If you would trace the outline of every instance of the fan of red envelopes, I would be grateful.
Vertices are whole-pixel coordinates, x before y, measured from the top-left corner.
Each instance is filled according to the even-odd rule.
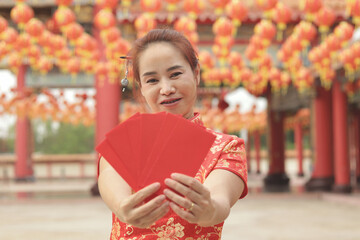
[[[158,193],[160,193],[165,188],[164,183],[165,178],[170,177],[171,172],[182,173],[192,177],[196,174],[215,139],[215,135],[209,132],[202,126],[194,123],[180,116],[164,112],[151,114],[145,113],[143,114],[137,113],[108,132],[104,141],[97,146],[96,150],[103,156],[131,187],[133,190],[137,191],[150,184],[156,182],[160,182],[162,186]]]

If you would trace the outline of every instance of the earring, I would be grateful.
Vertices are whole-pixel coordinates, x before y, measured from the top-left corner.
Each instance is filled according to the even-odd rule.
[[[122,91],[123,92],[124,92],[126,87],[128,86],[129,82],[128,78],[127,80],[128,72],[128,64],[129,60],[127,59],[130,59],[126,56],[122,56],[119,58],[126,59],[125,68],[125,76],[121,81],[121,85],[123,86]]]

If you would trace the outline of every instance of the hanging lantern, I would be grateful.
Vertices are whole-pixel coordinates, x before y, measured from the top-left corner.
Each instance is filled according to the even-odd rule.
[[[15,74],[17,74],[19,69],[22,64],[22,58],[20,54],[16,52],[14,52],[9,55],[8,62],[10,70]]]
[[[325,71],[322,72],[324,73],[320,75],[320,80],[321,84],[324,88],[328,90],[330,89],[334,78],[336,74],[334,70],[331,68],[329,68]]]
[[[39,47],[36,45],[31,45],[29,48],[27,56],[28,56],[30,65],[33,66],[34,66],[36,62],[37,62],[41,55],[41,51]]]
[[[270,14],[272,9],[275,8],[276,4],[277,4],[278,0],[255,0],[255,2],[258,8],[259,8],[263,11],[264,11],[265,18],[270,18]]]
[[[148,14],[142,14],[136,19],[134,24],[137,31],[137,37],[139,38],[143,36],[148,32],[156,27],[157,24],[155,18]]]
[[[276,29],[274,25],[271,21],[267,20],[261,20],[261,22],[257,24],[256,25],[254,29],[255,34],[259,36],[262,40],[263,41],[265,46],[269,46],[276,33]]]
[[[319,26],[319,30],[322,35],[323,40],[324,38],[326,33],[329,32],[329,28],[333,25],[336,19],[336,15],[335,15],[334,11],[324,7],[316,13],[315,19],[315,23]]]
[[[284,32],[286,28],[286,24],[291,20],[291,9],[281,2],[278,2],[275,9],[274,8],[273,19],[275,23],[276,21],[278,31],[277,34],[277,40],[280,41],[283,39],[283,32]]]
[[[24,3],[17,3],[11,10],[10,15],[12,20],[18,25],[20,29],[23,29],[25,25],[30,19],[34,17],[34,13],[33,9],[26,4]]]
[[[55,54],[57,56],[61,51],[67,44],[67,43],[64,37],[63,37],[59,35],[53,35],[53,37],[51,39],[51,47]]]
[[[231,0],[209,0],[209,1],[213,6],[215,9],[215,15],[219,15],[218,16],[222,14],[226,6],[230,1]]]
[[[60,51],[59,52],[59,53],[56,58],[58,63],[58,65],[63,66],[67,63],[72,56],[72,54],[70,50],[66,47],[65,47]]]
[[[96,0],[95,3],[98,7],[102,9],[104,8],[111,9],[115,9],[117,7],[118,1],[119,0]]]
[[[63,28],[69,24],[75,22],[76,18],[75,14],[73,12],[70,8],[63,6],[61,6],[56,10],[54,14],[54,18],[56,22],[56,25],[59,26],[60,30],[63,31]]]
[[[23,56],[27,55],[27,53],[31,45],[31,39],[28,33],[23,33],[19,35],[16,41],[16,48],[20,53]]]
[[[9,53],[9,49],[8,51],[6,44],[4,43],[6,42],[0,41],[0,60],[1,60]]]
[[[248,14],[248,10],[246,6],[239,0],[230,0],[232,1],[228,3],[226,7],[226,10],[227,16],[231,18],[233,23],[236,28],[240,26],[244,19],[245,20],[247,18]]]
[[[335,53],[336,55],[337,51],[341,49],[341,45],[340,40],[334,35],[336,34],[330,34],[324,41],[326,45],[328,50],[329,50],[332,60],[333,59],[335,58]]]
[[[45,28],[43,23],[39,20],[35,18],[32,18],[31,20],[26,23],[25,27],[25,31],[30,35],[33,42],[36,42],[39,37],[43,34]]]
[[[73,0],[56,0],[56,5],[61,6],[68,6],[72,4]]]
[[[173,19],[173,13],[176,11],[181,0],[164,0],[168,3],[167,4],[166,8],[169,13],[168,20],[169,23],[171,23]]]
[[[49,59],[45,56],[41,56],[39,60],[38,58],[37,68],[39,72],[43,75],[47,74],[53,67],[53,65],[50,59]]]
[[[97,43],[95,39],[88,34],[87,33],[83,33],[76,41],[75,45],[77,52],[81,55],[79,56],[87,57],[89,56],[91,52],[95,51],[97,48]]]
[[[232,69],[232,70],[237,71],[238,71],[243,68],[243,62],[241,54],[237,52],[233,51],[232,51],[229,56],[229,63]]]
[[[154,14],[160,10],[162,6],[162,4],[161,0],[140,0],[140,5],[143,11],[153,14]]]
[[[72,57],[72,59],[71,57],[67,63],[67,69],[66,69],[68,73],[69,73],[74,77],[78,74],[81,68],[80,59],[76,57]]]
[[[1,33],[7,29],[8,25],[7,20],[1,16],[0,17],[0,35],[1,37]]]
[[[121,34],[120,30],[116,27],[112,27],[103,31],[102,30],[100,34],[102,41],[106,44],[104,45],[108,45],[114,42],[118,39],[121,38]]]
[[[10,27],[9,27],[3,32],[2,37],[2,41],[5,42],[8,50],[12,50],[17,40],[18,36],[18,32],[14,29]]]
[[[354,28],[352,25],[344,21],[343,21],[338,25],[336,26],[333,32],[337,36],[341,43],[342,47],[344,47],[352,37],[353,36]]]
[[[121,38],[116,41],[110,46],[106,49],[106,56],[109,61],[119,61],[120,57],[125,55],[129,52],[130,48],[130,43],[124,39]]]
[[[184,0],[184,7],[183,5],[184,10],[188,13],[191,18],[196,19],[197,19],[198,14],[202,12],[205,9],[206,3],[204,0]]]
[[[356,66],[355,61],[355,55],[351,48],[347,48],[340,53],[342,54],[339,54],[340,60],[343,63],[345,71],[345,75],[352,83],[355,79],[355,70]]]
[[[281,72],[281,88],[282,94],[286,94],[288,88],[291,83],[291,77],[289,73],[285,71]]]
[[[305,21],[301,21],[298,25],[295,26],[294,31],[295,36],[301,39],[301,43],[303,47],[304,48],[305,48],[310,45],[310,42],[316,37],[317,31],[313,24]]]
[[[79,24],[75,22],[68,24],[64,29],[64,33],[67,39],[69,39],[71,44],[74,45],[75,45],[75,41],[82,35],[84,31],[83,27]]]
[[[281,74],[280,70],[276,68],[272,68],[269,73],[269,79],[271,86],[271,90],[276,93],[280,93],[281,91]]]
[[[224,37],[233,36],[234,32],[234,26],[230,20],[226,17],[220,17],[214,24],[212,28],[213,32],[216,36]]]
[[[59,27],[54,19],[55,18],[51,18],[47,20],[45,24],[46,28],[46,29],[55,34],[59,34],[60,32],[60,31]]]
[[[181,16],[174,24],[174,29],[185,34],[191,33],[196,31],[197,29],[197,25],[195,21],[195,20],[186,16]]]
[[[322,8],[323,4],[322,5],[322,0],[300,0],[300,10],[304,12],[307,20],[312,21],[314,20],[315,13],[316,13]]]
[[[109,81],[110,84],[115,84],[119,82],[120,77],[122,70],[121,66],[120,68],[118,62],[111,61],[113,62],[107,62],[108,67],[108,71]],[[130,86],[132,85],[130,84],[129,84]]]
[[[104,30],[115,26],[116,24],[116,19],[113,13],[108,9],[101,9],[96,15],[94,19],[94,23],[97,29],[98,28],[100,30]]]
[[[83,71],[88,74],[94,74],[96,69],[97,63],[93,62],[95,61],[90,61],[87,59],[81,61],[81,67],[82,71]]]
[[[349,0],[347,1],[346,2],[347,6],[347,10],[352,18],[352,22],[356,25],[358,26],[360,23],[360,1],[358,0]]]
[[[215,65],[215,61],[212,56],[208,51],[201,51],[199,54],[199,62],[201,67],[206,71],[213,68]]]

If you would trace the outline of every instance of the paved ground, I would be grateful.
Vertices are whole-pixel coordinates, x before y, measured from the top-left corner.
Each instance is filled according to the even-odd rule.
[[[227,220],[223,232],[223,239],[228,240],[311,240],[360,240],[360,192],[355,192],[349,195],[343,195],[328,193],[304,193],[302,186],[306,178],[291,177],[291,193],[262,193],[262,175],[249,174],[250,194],[244,199],[239,201],[233,208],[231,214]],[[0,240],[98,240],[109,239],[111,219],[111,214],[100,198],[91,197],[88,191],[94,180],[65,180],[49,182],[39,181],[32,183],[0,182]]]

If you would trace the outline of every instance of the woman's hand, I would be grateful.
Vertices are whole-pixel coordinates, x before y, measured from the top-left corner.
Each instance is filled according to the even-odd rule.
[[[177,215],[191,223],[195,223],[202,226],[206,226],[211,225],[212,220],[214,216],[215,207],[213,202],[211,198],[210,192],[205,186],[195,179],[183,174],[175,173],[171,175],[171,178],[166,178],[165,183],[170,189],[165,189],[164,192],[167,198],[171,200],[170,205],[172,209]],[[180,192],[183,196],[179,195]]]
[[[121,201],[117,210],[115,214],[121,221],[139,228],[146,228],[150,226],[165,215],[169,210],[169,203],[163,194],[156,197],[152,199],[148,202],[144,203],[144,200],[149,197],[157,191],[160,187],[160,183],[154,183],[125,198]]]

